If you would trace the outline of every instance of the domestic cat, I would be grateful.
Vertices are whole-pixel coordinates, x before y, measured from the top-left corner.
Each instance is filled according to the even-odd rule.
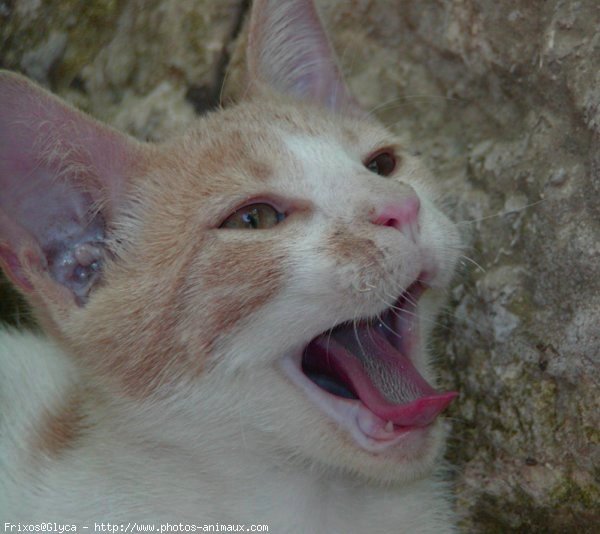
[[[434,206],[435,182],[389,131],[360,108],[345,86],[314,5],[308,0],[256,0],[252,6],[247,49],[247,95],[240,103],[201,118],[193,129],[165,144],[143,144],[89,118],[17,74],[0,73],[0,262],[8,277],[30,302],[44,335],[6,330],[0,334],[0,516],[6,521],[29,523],[52,521],[89,526],[99,523],[265,524],[271,532],[453,532],[455,528],[448,487],[433,476],[445,440],[440,414],[456,394],[436,392],[427,354],[427,338],[453,271],[459,240],[455,226]]]

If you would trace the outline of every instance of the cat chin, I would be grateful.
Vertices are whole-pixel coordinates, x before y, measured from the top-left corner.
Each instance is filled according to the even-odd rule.
[[[371,483],[382,485],[401,482],[410,482],[431,474],[442,453],[445,436],[445,430],[438,422],[424,429],[419,429],[406,434],[403,440],[381,452],[370,452],[356,446],[355,441],[339,429],[335,436],[330,436],[328,443],[322,447],[323,453],[315,456],[315,460],[323,465],[364,479]]]
[[[443,444],[444,430],[439,420],[424,427],[386,428],[386,422],[377,417],[360,401],[349,401],[319,392],[319,387],[302,377],[299,368],[299,354],[286,356],[279,364],[284,377],[295,385],[299,394],[305,397],[301,402],[308,404],[307,411],[311,412],[312,424],[303,426],[302,436],[294,444],[303,450],[313,459],[324,465],[363,476],[379,483],[411,480],[419,477],[430,471],[439,455]]]
[[[293,457],[297,459],[302,467],[306,467],[307,462],[318,469],[346,474],[354,478],[359,478],[376,485],[410,482],[430,475],[443,452],[443,447],[446,431],[439,421],[424,429],[412,431],[403,436],[403,440],[379,452],[372,452],[360,447],[349,433],[325,416],[315,417],[310,427],[304,427],[292,436],[288,436],[283,445],[293,451]]]
[[[325,415],[338,424],[341,429],[345,430],[353,441],[355,446],[368,452],[378,454],[397,447],[406,447],[406,444],[416,440],[423,440],[428,432],[428,427],[400,427],[382,419],[375,414],[360,400],[347,399],[328,394],[304,376],[300,370],[301,362],[301,354],[296,354],[284,358],[281,362],[281,369],[288,379],[294,383]]]

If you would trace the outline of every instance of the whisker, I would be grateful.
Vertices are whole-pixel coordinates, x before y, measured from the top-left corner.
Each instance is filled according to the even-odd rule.
[[[401,297],[405,300],[411,304],[416,307],[418,303],[407,294],[406,289],[404,289],[401,294]],[[388,294],[386,291],[386,294],[388,297],[393,298],[393,296]],[[395,303],[397,299],[394,299]],[[418,280],[419,281],[423,282],[421,281],[423,280]]]
[[[328,329],[327,341],[326,346],[326,354],[328,362],[328,365],[330,365],[330,350],[329,350],[331,338],[333,332],[334,326],[333,326]]]
[[[432,319],[426,318],[414,312],[410,312],[410,311],[399,308],[392,308],[391,312],[398,318],[402,318],[401,314],[413,316],[418,318],[422,322],[429,324],[437,328],[442,329],[446,331],[453,331],[450,327],[444,324]]]
[[[367,328],[367,333],[372,343],[375,344],[375,340],[373,336],[373,328]],[[374,319],[382,323],[380,316],[377,314]]]
[[[477,268],[480,272],[485,273],[487,272],[482,266],[473,259],[465,255],[460,255],[459,258],[466,260],[477,267]]]
[[[451,330],[448,326],[438,322],[438,321],[430,319],[416,313],[399,307],[395,305],[395,298],[391,304],[384,298],[380,297],[382,301],[391,311],[395,316],[401,319],[402,317],[400,314],[408,315],[419,318],[419,320],[428,324],[445,329],[446,330]],[[394,298],[385,291],[386,296],[393,299]]]
[[[399,339],[402,339],[402,336],[391,328],[381,319],[380,314],[377,315],[377,320],[381,323],[383,327],[387,330],[393,335]],[[387,303],[383,298],[382,300],[383,302],[387,304]]]
[[[393,109],[398,109],[404,105],[408,105],[407,101],[420,99],[421,100],[433,100],[437,99],[440,100],[461,102],[461,98],[450,97],[443,95],[405,95],[396,97],[375,106],[366,112],[370,117],[377,111],[384,109],[388,110]],[[395,103],[399,104],[392,106]]]
[[[471,224],[497,217],[501,217],[507,215],[520,212],[524,210],[537,205],[545,201],[545,199],[541,199],[537,201],[518,208],[513,209],[486,216],[476,219],[458,221],[455,223],[456,225],[467,224]]]
[[[361,342],[360,341],[358,334],[357,323],[356,316],[354,320],[353,318],[353,327],[355,338],[362,354],[365,359],[369,358],[368,357]]]

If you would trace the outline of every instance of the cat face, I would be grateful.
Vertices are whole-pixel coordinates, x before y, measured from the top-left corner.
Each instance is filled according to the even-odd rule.
[[[148,413],[147,422],[198,448],[246,442],[275,458],[291,458],[351,471],[379,480],[412,478],[429,469],[439,450],[443,434],[436,417],[454,395],[438,393],[431,386],[424,345],[443,288],[449,283],[459,243],[454,225],[434,207],[433,181],[390,132],[359,111],[343,87],[310,2],[256,2],[253,8],[248,59],[252,95],[246,102],[204,118],[193,130],[165,145],[142,146],[88,120],[14,75],[4,75],[4,97],[19,101],[2,119],[15,125],[14,112],[36,105],[62,125],[62,145],[33,125],[16,137],[35,137],[35,143],[15,142],[2,135],[3,150],[13,155],[2,177],[14,198],[1,204],[5,224],[0,256],[6,271],[37,307],[42,322],[95,379],[128,405],[132,413]],[[320,62],[289,60],[296,55],[281,44],[280,12],[295,24],[283,30],[309,36],[303,44]],[[8,176],[25,166],[43,193],[39,198]],[[48,206],[39,218],[30,216],[34,203]],[[63,144],[70,148],[57,158]]]

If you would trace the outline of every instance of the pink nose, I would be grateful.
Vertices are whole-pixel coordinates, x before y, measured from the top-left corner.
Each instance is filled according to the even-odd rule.
[[[373,218],[372,222],[377,225],[393,227],[402,232],[413,240],[415,240],[418,229],[418,216],[420,208],[420,203],[419,198],[415,195],[410,195],[399,201],[384,204],[381,208],[377,209]]]

